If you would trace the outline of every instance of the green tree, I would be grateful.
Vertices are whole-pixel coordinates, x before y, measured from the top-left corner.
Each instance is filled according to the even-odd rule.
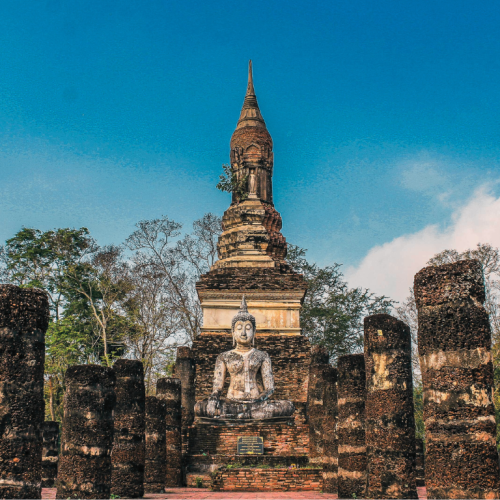
[[[333,360],[340,355],[362,351],[363,345],[363,321],[364,317],[372,314],[389,312],[394,303],[391,299],[384,296],[378,296],[366,289],[349,287],[340,269],[341,265],[335,264],[321,268],[315,263],[310,263],[305,259],[306,250],[293,245],[289,245],[286,260],[296,272],[303,274],[308,286],[308,288],[300,314],[301,324],[304,334],[310,339],[312,343],[324,346],[328,351]]]
[[[239,203],[246,200],[248,196],[248,191],[247,187],[248,175],[243,175],[237,172],[228,164],[223,164],[223,171],[224,173],[219,176],[219,181],[216,187],[218,190],[231,193],[233,196],[233,200]]]
[[[83,328],[91,331],[93,340],[94,363],[101,359],[104,364],[111,367],[113,358],[122,356],[126,349],[123,341],[126,335],[134,335],[137,329],[128,311],[128,299],[134,288],[134,284],[131,278],[128,263],[123,260],[123,248],[113,245],[101,248],[97,247],[87,260],[68,267],[62,285],[64,292],[69,299],[65,312],[65,318],[74,318]]]
[[[64,374],[68,366],[75,363],[103,362],[109,366],[114,356],[124,353],[125,347],[121,341],[123,335],[132,331],[135,327],[126,306],[127,300],[133,286],[128,275],[128,267],[123,258],[122,249],[114,246],[99,248],[86,228],[75,229],[63,228],[44,232],[31,228],[23,228],[0,249],[1,278],[5,281],[24,287],[39,287],[48,293],[51,309],[51,319],[46,336],[46,364],[45,368],[47,407],[50,418],[58,418],[61,408]]]
[[[23,227],[14,237],[7,240],[5,246],[0,249],[0,256],[3,280],[24,287],[37,287],[45,290],[48,294],[52,313],[57,322],[61,311],[64,306],[65,297],[62,283],[69,267],[83,260],[90,253],[94,251],[96,246],[95,242],[89,235],[88,229],[84,227],[77,229],[65,228],[43,232],[37,229]]]

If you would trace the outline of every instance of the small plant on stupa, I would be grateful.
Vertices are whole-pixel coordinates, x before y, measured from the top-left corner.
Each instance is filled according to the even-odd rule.
[[[219,176],[219,182],[215,187],[221,191],[231,193],[235,196],[237,203],[247,200],[248,194],[246,187],[247,185],[248,175],[246,175],[240,179],[238,179],[238,175],[236,173],[229,164],[224,164],[222,165],[224,173]]]

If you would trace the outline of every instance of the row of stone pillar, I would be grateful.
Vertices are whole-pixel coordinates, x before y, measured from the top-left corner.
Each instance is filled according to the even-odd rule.
[[[38,289],[24,289],[11,285],[0,285],[0,498],[41,498],[42,480],[44,486],[52,486],[57,472],[57,498],[109,498],[111,493],[118,497],[141,498],[146,490],[162,491],[166,486],[181,486],[181,381],[173,378],[159,379],[157,389],[157,397],[145,398],[143,363],[133,360],[118,360],[112,368],[94,365],[79,365],[68,367],[65,377],[64,412],[61,439],[61,451],[58,457],[59,425],[55,422],[44,422],[43,377],[44,373],[45,335],[49,319],[49,306],[46,294]]]
[[[500,498],[500,477],[493,400],[493,374],[490,325],[483,304],[485,299],[484,284],[480,264],[475,261],[462,261],[457,263],[423,269],[415,276],[415,295],[419,319],[418,340],[424,391],[424,415],[426,434],[425,479],[428,498]],[[339,356],[337,370],[329,367],[327,359],[313,351],[310,373],[309,409],[311,461],[324,463],[324,492],[338,492],[339,498],[418,498],[416,486],[423,483],[423,445],[415,440],[410,329],[404,323],[385,313],[364,318],[365,353]],[[337,425],[333,434],[327,416],[329,409],[323,408],[328,390],[336,401]],[[335,435],[332,441],[338,440],[338,451],[327,450],[326,441],[329,435]]]
[[[145,397],[143,367],[141,361],[127,360],[117,360],[113,369],[94,365],[82,365],[71,367],[67,370],[62,439],[56,498],[109,498],[110,494],[123,498],[141,498],[145,492],[163,492],[166,486],[180,486],[182,481],[180,470],[180,424],[180,380],[167,378],[158,380],[156,397]]]

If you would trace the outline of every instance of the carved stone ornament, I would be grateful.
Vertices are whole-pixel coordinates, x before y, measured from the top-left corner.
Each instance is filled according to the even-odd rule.
[[[295,410],[293,402],[284,400],[268,400],[275,390],[271,362],[268,354],[253,347],[256,328],[255,318],[248,311],[244,295],[239,311],[232,320],[233,344],[236,348],[222,353],[217,357],[214,374],[213,391],[209,399],[198,402],[195,407],[195,416],[218,419],[264,419],[291,416]],[[230,376],[230,383],[226,398],[222,396],[227,371]],[[259,387],[257,377],[260,372],[263,387]]]

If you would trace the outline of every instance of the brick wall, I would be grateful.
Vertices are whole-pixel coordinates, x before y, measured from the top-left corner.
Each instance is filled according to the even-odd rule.
[[[222,469],[214,473],[211,486],[213,491],[322,491],[322,469],[266,469],[260,468],[248,469],[242,468],[240,469]]]
[[[286,456],[299,455],[307,455],[309,448],[309,429],[307,425],[292,425],[281,423],[259,423],[251,424],[247,423],[238,425],[214,425],[198,423],[189,432],[190,444],[190,454],[199,455],[204,453],[212,455],[216,454],[229,455],[235,454],[237,450],[237,437],[242,436],[262,436],[264,443],[264,454],[269,455],[282,455]]]

